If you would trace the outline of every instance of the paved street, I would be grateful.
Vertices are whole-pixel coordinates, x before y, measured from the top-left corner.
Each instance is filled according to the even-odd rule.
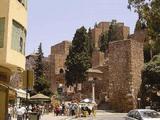
[[[42,116],[41,120],[126,120],[124,118],[126,114],[127,113],[116,113],[101,111],[97,111],[97,113],[96,117],[91,116],[87,117],[83,117],[79,118],[64,116],[57,116],[59,117],[55,116],[53,115],[55,114],[51,113],[47,115]]]
[[[106,112],[98,111],[96,117],[92,117],[91,115],[91,117],[81,118],[71,119],[74,120],[126,120],[124,118],[126,114],[127,113],[116,113]]]
[[[66,116],[54,116],[54,115],[53,113],[47,114],[42,116],[40,120],[125,120],[124,118],[126,114],[127,113],[116,113],[101,111],[97,111],[96,117],[91,116],[87,117],[75,118],[76,117]],[[13,119],[11,120],[15,120],[17,119]]]

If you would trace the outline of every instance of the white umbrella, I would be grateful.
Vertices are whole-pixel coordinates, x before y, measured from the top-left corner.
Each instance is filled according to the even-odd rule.
[[[81,102],[87,103],[91,103],[92,101],[92,99],[86,98],[87,99],[83,99]]]

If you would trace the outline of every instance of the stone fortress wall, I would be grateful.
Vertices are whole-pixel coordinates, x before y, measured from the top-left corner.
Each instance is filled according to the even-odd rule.
[[[137,33],[131,36],[130,37],[129,27],[125,26],[124,23],[117,23],[116,38],[118,38],[118,40],[109,43],[109,51],[107,51],[107,55],[99,51],[100,43],[99,39],[102,34],[103,33],[108,31],[110,26],[111,22],[101,22],[91,30],[92,34],[92,42],[94,49],[92,57],[92,65],[93,69],[98,69],[100,70],[104,73],[100,75],[101,79],[100,81],[95,81],[95,93],[97,103],[100,103],[101,100],[104,100],[105,95],[106,96],[108,97],[108,101],[111,107],[111,109],[121,112],[125,112],[133,108],[137,108],[137,97],[139,90],[139,89],[141,82],[141,71],[143,67],[144,62],[143,57],[143,43],[141,39],[142,38],[139,38]],[[55,91],[59,82],[57,81],[60,79],[64,79],[64,76],[63,78],[57,77],[60,73],[59,74],[60,69],[65,69],[65,60],[69,52],[69,47],[71,46],[71,42],[64,41],[54,46],[52,46],[51,50],[50,61],[51,61],[50,65],[51,69],[50,68],[52,86],[52,90]],[[87,82],[82,84],[82,94],[91,97],[91,82]]]
[[[51,77],[50,75],[51,79],[50,77],[51,81],[51,87],[53,92],[55,92],[58,86],[57,85],[62,82],[63,82],[64,78],[65,77],[61,77],[64,75],[60,75],[60,71],[63,70],[64,72],[65,68],[65,61],[67,56],[69,52],[69,49],[71,45],[71,42],[67,41],[64,41],[60,43],[55,45],[56,46],[52,46],[51,48],[50,63],[51,61],[50,66],[50,73]]]
[[[114,109],[121,112],[127,111],[131,109],[133,109],[137,107],[137,98],[141,82],[141,71],[143,67],[143,44],[135,40],[127,39],[129,40],[123,40],[119,41],[111,42],[109,46],[109,65],[108,63],[109,69],[109,93],[110,103],[112,107],[112,109]]]
[[[99,39],[102,33],[107,32],[108,32],[109,28],[110,22],[100,22],[96,27],[92,29],[92,41],[95,48],[94,49],[92,57],[92,65],[93,69],[98,69],[102,71],[103,72],[102,76],[101,74],[102,80],[98,81],[95,81],[95,93],[96,99],[99,104],[100,104],[102,99],[103,101],[106,95],[111,108],[112,109],[121,112],[125,112],[129,110],[137,107],[137,97],[139,90],[139,89],[141,82],[141,71],[143,67],[144,62],[143,57],[143,33],[136,32],[136,33],[131,36],[130,35],[129,27],[125,26],[124,23],[115,23],[117,24],[116,35],[117,40],[110,42],[109,46],[109,50],[107,51],[107,55],[105,55],[101,52],[99,50],[100,45],[98,44],[100,43]],[[92,83],[86,82],[83,87],[84,90],[82,90],[84,93],[91,97],[91,87],[87,87],[92,85],[90,84]]]

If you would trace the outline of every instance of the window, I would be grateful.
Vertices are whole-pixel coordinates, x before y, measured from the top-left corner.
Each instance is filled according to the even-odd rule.
[[[23,53],[21,54],[25,54],[25,43],[26,35],[26,31],[22,25],[21,25],[17,22],[13,20],[12,31],[12,38],[11,47],[12,49],[17,51],[18,52]]]
[[[135,113],[135,111],[130,111],[127,116],[133,118]]]
[[[4,37],[5,25],[5,18],[0,18],[0,48],[3,48],[4,41]]]
[[[27,7],[27,0],[18,0],[18,2],[20,2],[26,9]]]
[[[135,119],[140,120],[141,120],[141,117],[138,111],[137,110],[133,116]]]
[[[20,43],[19,47],[21,47],[19,49],[22,54],[23,46],[23,40],[21,36],[20,38],[20,42],[18,43]]]

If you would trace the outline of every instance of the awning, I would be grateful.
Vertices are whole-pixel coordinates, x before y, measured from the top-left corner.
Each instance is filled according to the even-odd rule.
[[[30,98],[31,100],[35,100],[46,101],[50,101],[51,100],[50,97],[47,96],[40,93],[39,93],[35,95]]]
[[[103,72],[97,69],[96,69],[91,68],[87,70],[87,73],[95,73],[102,74]]]
[[[16,89],[17,97],[22,98],[26,98],[26,91],[25,91],[21,89]],[[28,94],[28,100],[30,97],[29,92]]]

